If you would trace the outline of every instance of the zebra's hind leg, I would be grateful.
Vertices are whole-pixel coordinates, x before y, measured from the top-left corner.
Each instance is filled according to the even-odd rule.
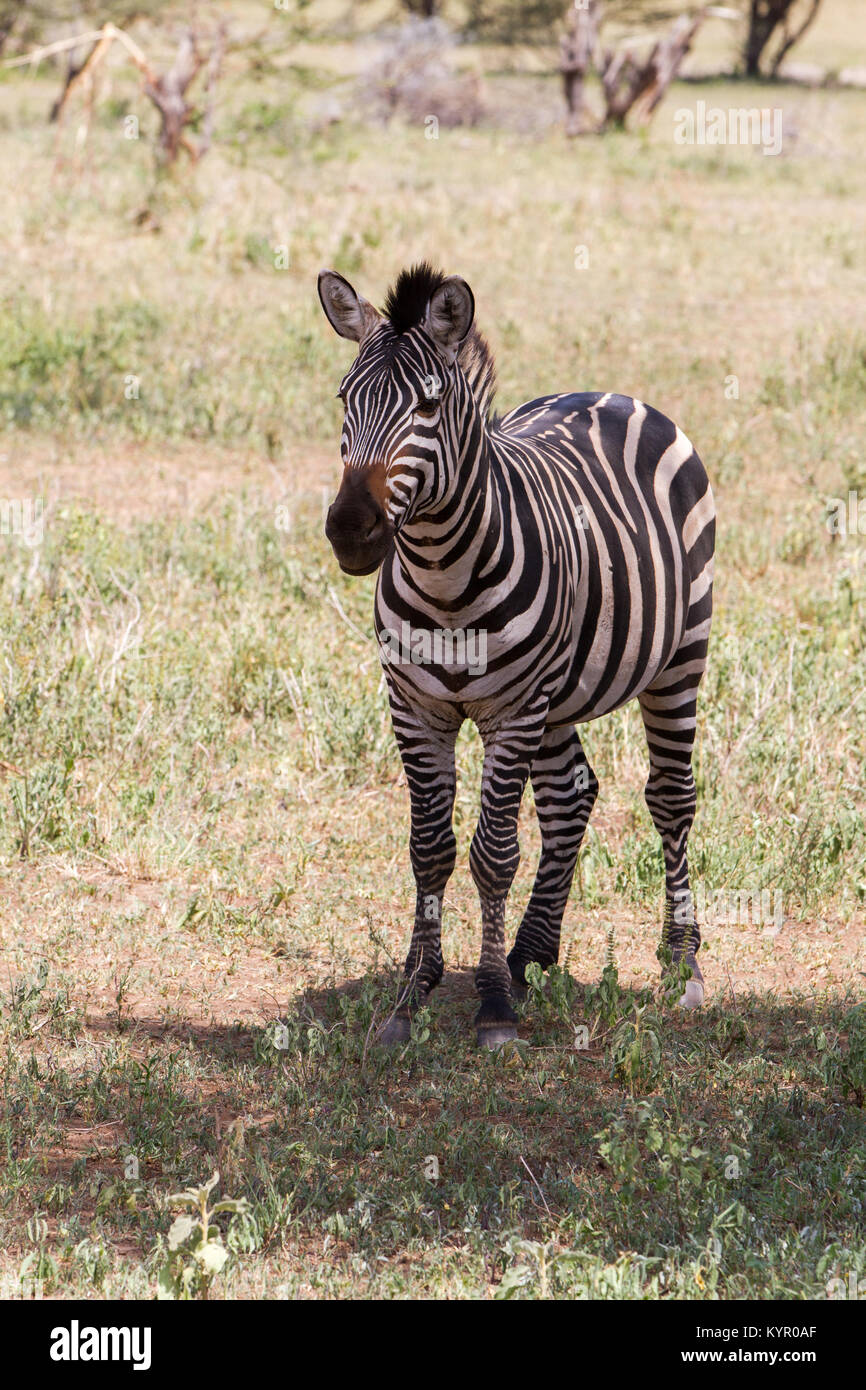
[[[682,654],[639,698],[649,747],[650,773],[645,789],[646,802],[662,842],[665,870],[665,911],[660,950],[670,948],[674,965],[683,962],[692,970],[678,1003],[685,1008],[700,1007],[704,997],[703,976],[696,957],[702,940],[689,883],[687,844],[696,809],[696,792],[691,763],[695,733],[697,687],[703,671],[703,663],[692,659],[682,660]],[[694,657],[694,647],[687,650],[686,656]]]
[[[561,925],[573,878],[581,843],[598,791],[598,782],[586,758],[578,734],[572,725],[548,729],[531,768],[531,779],[542,839],[542,852],[529,903],[517,934],[508,962],[515,991],[521,991],[526,986],[525,969],[535,961],[545,969],[558,961]]]
[[[456,841],[451,823],[456,788],[455,743],[459,726],[437,731],[427,727],[391,693],[392,722],[406,773],[411,807],[410,856],[416,884],[416,904],[412,937],[404,968],[404,980],[396,1009],[377,1034],[380,1043],[390,1046],[406,1043],[411,1036],[411,1012],[422,1006],[442,977],[444,969],[441,947],[441,920],[444,891],[456,861]]]

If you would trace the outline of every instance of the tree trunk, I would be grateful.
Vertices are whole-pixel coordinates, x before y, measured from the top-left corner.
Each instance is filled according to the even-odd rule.
[[[570,31],[561,40],[560,72],[562,76],[567,109],[566,134],[570,136],[579,135],[595,128],[597,123],[586,102],[584,87],[586,74],[598,55],[598,30],[601,19],[601,9],[600,0],[587,0],[585,6],[572,6]]]
[[[750,0],[749,23],[744,54],[745,71],[748,76],[755,77],[762,75],[761,59],[777,28],[782,30],[778,49],[769,65],[770,74],[774,76],[786,54],[803,35],[815,19],[822,0],[811,0],[810,8],[800,26],[793,31],[788,27],[791,16],[799,0]]]
[[[813,22],[818,12],[821,0],[812,0],[811,7],[799,28],[792,33],[788,31],[786,18],[783,35],[780,41],[779,47],[772,60],[770,71],[772,76],[776,76],[783,60],[789,51],[800,39]]]

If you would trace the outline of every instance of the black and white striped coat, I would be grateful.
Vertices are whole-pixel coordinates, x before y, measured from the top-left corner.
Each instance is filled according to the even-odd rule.
[[[482,947],[476,982],[482,1002],[476,1020],[479,1041],[492,1046],[516,1034],[511,992],[533,960],[546,967],[557,960],[562,919],[581,841],[598,788],[574,727],[638,698],[651,757],[645,797],[662,841],[666,876],[665,943],[691,971],[681,1003],[701,1004],[704,986],[695,955],[700,942],[689,890],[686,844],[696,805],[691,765],[698,685],[704,670],[711,615],[715,510],[706,471],[687,437],[661,413],[629,397],[597,393],[548,396],[521,406],[499,421],[489,417],[494,368],[488,347],[473,326],[474,299],[466,283],[423,266],[401,274],[381,315],[334,272],[323,272],[318,285],[324,310],[337,332],[360,343],[359,355],[344,379],[343,479],[325,529],[344,571],[379,574],[374,609],[396,734],[412,798],[410,851],[417,887],[415,924],[406,966],[407,992],[385,1032],[387,1042],[407,1037],[410,1011],[441,978],[440,905],[456,856],[451,820],[455,788],[454,745],[464,718],[477,723],[485,749],[480,815],[469,858],[481,901]],[[507,958],[504,931],[505,902],[518,861],[517,816],[526,781],[531,778],[541,828],[542,856],[529,905]],[[474,634],[473,662],[454,637]]]

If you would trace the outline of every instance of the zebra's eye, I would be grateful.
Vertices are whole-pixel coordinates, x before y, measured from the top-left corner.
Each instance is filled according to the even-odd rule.
[[[428,397],[420,396],[415,407],[415,413],[425,417],[430,417],[435,413],[439,406],[439,396]]]

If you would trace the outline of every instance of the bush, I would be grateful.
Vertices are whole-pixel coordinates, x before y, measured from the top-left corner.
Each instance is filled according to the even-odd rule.
[[[456,42],[454,35],[440,19],[423,20],[413,19],[387,34],[379,57],[368,69],[361,81],[361,99],[374,118],[386,122],[397,114],[410,122],[427,123],[434,117],[439,126],[450,127],[477,125],[483,113],[480,78],[476,74],[455,72],[446,55]]]

